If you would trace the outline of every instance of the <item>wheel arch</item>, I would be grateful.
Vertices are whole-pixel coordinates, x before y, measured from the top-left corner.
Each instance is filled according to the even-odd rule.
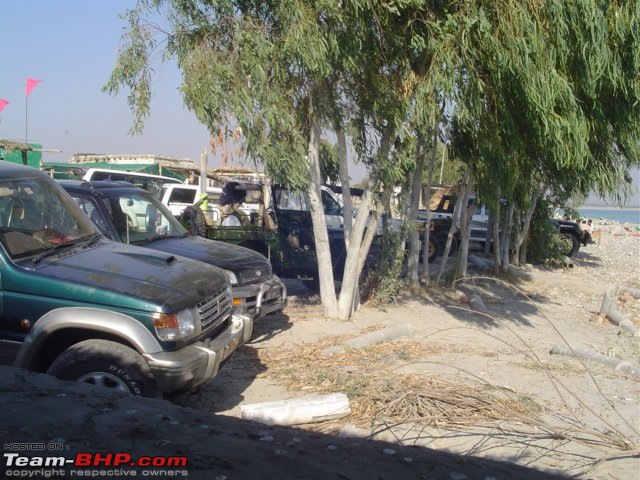
[[[44,373],[54,360],[64,351],[71,346],[84,340],[95,339],[109,340],[124,345],[141,354],[156,352],[162,350],[157,340],[141,322],[123,313],[93,308],[75,307],[65,307],[50,311],[38,320],[25,339],[15,361],[15,366]]]

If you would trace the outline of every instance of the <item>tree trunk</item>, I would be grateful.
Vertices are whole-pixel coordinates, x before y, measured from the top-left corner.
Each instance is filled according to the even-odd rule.
[[[419,278],[418,274],[420,247],[419,233],[417,227],[417,217],[421,193],[422,177],[425,161],[425,148],[426,148],[424,135],[418,134],[415,162],[415,168],[412,176],[409,207],[408,222],[412,227],[409,231],[409,243],[407,280],[410,288],[415,288],[419,287]],[[428,243],[428,223],[424,241]]]
[[[491,250],[491,246],[493,239],[493,226],[495,221],[495,217],[493,212],[489,211],[489,216],[487,226],[487,230],[485,235],[484,252],[483,252],[485,256],[489,256]]]
[[[437,130],[434,129],[432,150],[432,154],[428,169],[428,174],[426,190],[426,195],[424,199],[427,211],[427,223],[425,227],[425,234],[422,247],[423,269],[423,277],[425,286],[429,283],[429,269],[428,254],[429,246],[430,226],[432,215],[430,208],[431,198],[431,192],[433,171],[436,161],[438,138]],[[447,243],[450,245],[452,236],[450,232]],[[443,256],[442,263],[446,263],[446,259],[447,257]]]
[[[500,189],[498,189],[498,201],[496,210],[493,213],[493,236],[493,250],[494,272],[496,275],[500,272],[501,266],[501,251],[500,230],[502,214],[502,202],[500,201],[501,193]]]
[[[471,218],[475,209],[475,204],[469,205],[469,199],[472,189],[473,169],[470,163],[467,168],[464,187],[464,194],[457,200],[461,202],[460,211],[460,219],[461,241],[460,250],[456,272],[456,279],[467,277],[467,272],[468,252],[469,248],[471,228]]]
[[[375,167],[367,178],[359,209],[350,235],[342,286],[338,302],[338,318],[342,320],[349,320],[353,311],[353,298],[355,289],[359,287],[359,278],[370,244],[363,237],[369,214],[373,201],[373,192],[378,183],[378,171]],[[378,164],[389,156],[395,136],[395,130],[391,127],[383,136],[377,154]],[[375,227],[367,230],[372,239],[375,232]]]
[[[343,201],[343,210],[342,214],[343,218],[344,238],[346,251],[348,252],[350,235],[352,230],[353,218],[353,208],[350,190],[350,180],[348,170],[347,145],[345,130],[339,123],[335,127],[338,145],[338,151],[340,166],[340,179],[343,191],[342,197]],[[360,304],[360,290],[357,282],[354,290],[352,311],[358,311]]]
[[[435,281],[436,285],[439,285],[446,266],[446,262],[445,259],[448,259],[453,237],[458,229],[458,219],[460,218],[461,202],[457,201],[454,207],[454,210],[452,216],[452,220],[448,234],[447,241],[443,254],[443,259],[440,265]],[[464,187],[461,184],[460,188],[461,192]]]
[[[351,232],[353,221],[353,210],[352,201],[350,193],[350,180],[348,171],[347,145],[345,132],[341,125],[336,125],[336,132],[338,147],[338,151],[340,166],[340,179],[343,190],[343,208],[344,230],[346,247],[348,248],[349,241],[348,240]]]
[[[508,211],[503,228],[502,237],[502,261],[503,271],[506,272],[508,271],[510,263],[509,251],[511,236],[511,230],[513,221],[513,217],[515,210],[515,206],[514,202],[511,202],[508,207]]]
[[[311,184],[309,190],[314,237],[317,258],[321,300],[325,317],[336,318],[338,312],[336,298],[330,246],[322,202],[321,191],[320,187],[322,182],[320,170],[319,152],[320,138],[320,127],[310,101],[310,135],[308,151],[308,161],[311,177]]]
[[[511,256],[511,264],[515,266],[519,266],[520,244],[519,246],[518,240],[521,236],[522,226],[518,218],[512,225],[512,233],[514,237],[514,247]],[[520,210],[517,211],[520,213]]]
[[[519,264],[523,264],[526,263],[526,247],[528,239],[531,219],[534,213],[541,193],[540,193],[534,189],[531,193],[530,204],[527,210],[522,228],[516,242]]]

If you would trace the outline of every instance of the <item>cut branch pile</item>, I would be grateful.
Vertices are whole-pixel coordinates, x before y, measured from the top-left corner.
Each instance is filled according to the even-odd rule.
[[[376,421],[411,423],[418,422],[423,425],[438,427],[457,427],[482,424],[496,420],[520,419],[524,416],[531,416],[535,418],[537,413],[541,411],[540,407],[527,397],[519,396],[508,390],[487,385],[453,383],[439,379],[426,379],[416,375],[403,378],[395,384],[388,383],[373,394],[371,401],[377,406]]]
[[[287,384],[293,390],[324,392],[344,392],[349,396],[351,407],[351,421],[357,424],[370,426],[372,419],[379,417],[397,422],[420,422],[425,425],[454,427],[482,424],[498,419],[520,419],[527,415],[534,415],[541,410],[531,399],[517,395],[508,390],[472,382],[465,383],[458,377],[453,381],[417,374],[412,375],[395,373],[391,368],[400,362],[412,359],[428,358],[436,353],[432,347],[410,342],[388,342],[363,349],[350,349],[324,358],[321,353],[329,343],[297,346],[295,357],[290,350],[261,351],[262,362],[271,366],[264,374]]]

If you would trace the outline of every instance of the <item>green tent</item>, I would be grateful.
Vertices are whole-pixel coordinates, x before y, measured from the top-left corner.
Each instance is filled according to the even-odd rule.
[[[25,144],[17,142],[13,142],[4,140],[0,140],[0,160],[27,165],[34,168],[40,168],[42,159],[42,145],[38,144]]]

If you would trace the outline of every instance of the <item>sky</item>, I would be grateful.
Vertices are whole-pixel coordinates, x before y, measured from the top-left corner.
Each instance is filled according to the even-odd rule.
[[[146,120],[143,135],[132,136],[129,131],[133,123],[133,116],[127,103],[127,90],[121,90],[117,97],[101,92],[115,64],[125,22],[119,16],[135,6],[135,0],[0,0],[0,98],[10,102],[0,113],[0,139],[38,143],[46,150],[61,150],[61,152],[43,152],[44,162],[65,161],[74,153],[153,154],[170,157],[191,159],[198,163],[202,153],[207,150],[209,167],[221,166],[219,158],[210,152],[208,132],[186,108],[179,94],[180,72],[174,64],[156,64],[150,117]],[[626,204],[640,209],[640,168],[631,171],[635,185],[635,194]],[[41,80],[27,98],[25,92],[27,77]],[[351,167],[352,181],[359,181],[364,175],[364,169]],[[591,195],[585,203],[589,205],[603,204],[601,199]]]
[[[2,61],[0,80],[0,98],[10,101],[0,114],[0,138],[14,141],[40,143],[45,150],[62,150],[61,153],[43,152],[43,161],[65,161],[74,153],[152,154],[180,158],[189,158],[198,162],[203,151],[209,147],[209,133],[185,107],[179,94],[180,74],[174,64],[164,64],[158,68],[154,79],[151,115],[146,121],[143,134],[135,136],[128,134],[134,120],[126,100],[128,90],[122,90],[116,97],[100,91],[106,83],[115,64],[125,22],[118,16],[135,5],[134,0],[0,0],[0,57]],[[42,80],[26,98],[26,78]],[[209,166],[217,166],[209,150]]]

